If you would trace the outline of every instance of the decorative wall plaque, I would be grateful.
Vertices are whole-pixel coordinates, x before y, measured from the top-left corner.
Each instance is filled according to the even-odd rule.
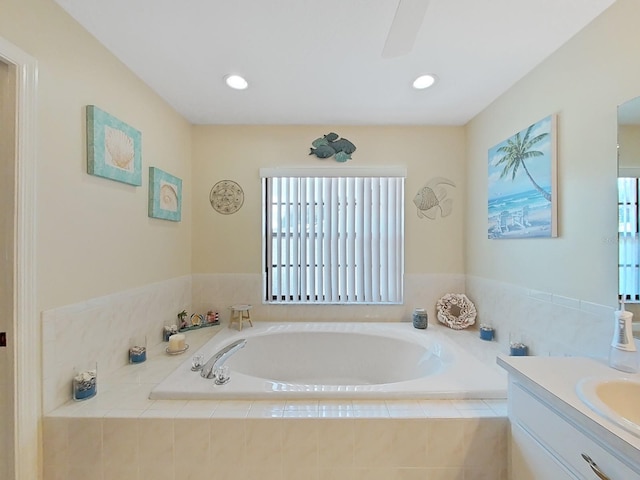
[[[218,212],[222,214],[232,214],[236,212],[242,207],[244,200],[244,192],[238,183],[230,180],[222,180],[214,185],[210,193],[210,202],[213,208]]]

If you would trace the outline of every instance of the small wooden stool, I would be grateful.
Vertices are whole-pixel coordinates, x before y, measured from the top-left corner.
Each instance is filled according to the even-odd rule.
[[[231,317],[229,327],[230,329],[234,322],[238,322],[238,330],[242,330],[244,320],[248,321],[251,327],[253,325],[250,318],[250,314],[249,310],[253,307],[251,305],[245,304],[231,306]]]

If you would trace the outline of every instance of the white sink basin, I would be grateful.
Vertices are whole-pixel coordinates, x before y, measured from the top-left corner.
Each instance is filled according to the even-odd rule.
[[[593,410],[636,436],[640,437],[640,380],[624,378],[614,379],[588,378],[580,381],[576,388],[578,395],[583,402]]]

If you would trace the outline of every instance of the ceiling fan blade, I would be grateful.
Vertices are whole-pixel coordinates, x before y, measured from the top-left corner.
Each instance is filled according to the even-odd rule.
[[[392,58],[404,55],[410,53],[413,48],[416,38],[425,16],[430,0],[399,0],[397,9],[386,40],[382,54],[382,58]]]

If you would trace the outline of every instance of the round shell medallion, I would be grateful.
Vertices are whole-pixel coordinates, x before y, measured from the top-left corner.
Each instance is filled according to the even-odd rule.
[[[244,193],[240,185],[233,181],[229,180],[222,180],[214,185],[210,193],[210,202],[213,208],[218,212],[222,214],[232,214],[236,212],[242,207],[244,200]]]

